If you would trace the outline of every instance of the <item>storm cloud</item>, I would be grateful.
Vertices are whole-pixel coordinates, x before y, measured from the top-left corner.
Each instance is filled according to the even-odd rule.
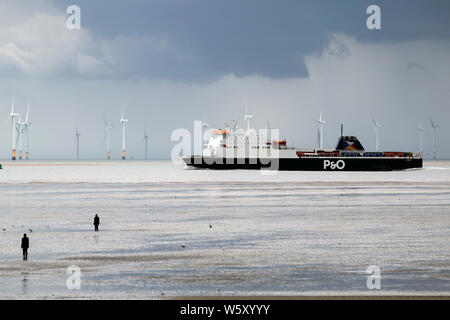
[[[381,148],[418,151],[418,121],[425,125],[424,142],[426,155],[431,153],[430,116],[439,124],[439,157],[450,157],[449,132],[446,122],[449,118],[450,6],[447,1],[371,1],[320,1],[76,1],[82,11],[82,30],[68,30],[65,26],[65,9],[72,1],[39,0],[30,5],[25,0],[0,4],[0,124],[0,157],[9,158],[11,128],[8,116],[12,95],[15,95],[17,110],[24,114],[28,100],[32,105],[32,128],[31,153],[34,158],[70,158],[74,156],[74,132],[76,124],[81,132],[81,154],[83,158],[105,158],[103,115],[116,122],[112,134],[113,157],[119,158],[120,144],[119,115],[122,107],[130,120],[128,128],[128,155],[143,158],[144,127],[150,132],[151,156],[155,158],[168,158],[173,144],[170,140],[171,131],[181,127],[192,129],[193,121],[206,115],[208,122],[220,128],[226,119],[240,119],[241,126],[245,100],[256,119],[254,127],[265,127],[266,119],[270,119],[271,125],[281,129],[281,135],[298,146],[316,146],[316,119],[321,111],[327,121],[325,128],[325,147],[334,147],[340,123],[344,123],[346,133],[358,135],[367,149],[374,149],[375,138],[370,115],[382,123]],[[365,26],[366,8],[371,3],[378,3],[382,10],[382,30],[370,31]]]

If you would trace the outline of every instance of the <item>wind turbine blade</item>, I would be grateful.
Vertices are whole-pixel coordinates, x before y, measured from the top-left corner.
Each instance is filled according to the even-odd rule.
[[[438,126],[430,117],[431,124],[433,128],[438,128]]]
[[[108,123],[103,113],[102,115],[106,128],[109,128]]]
[[[29,121],[30,106],[30,104],[29,102],[27,109],[25,123],[28,123]]]
[[[268,118],[267,121],[267,125],[269,129],[270,131],[271,129],[271,128]]]
[[[380,128],[382,125],[378,122],[371,116],[373,122],[375,126],[375,127]]]

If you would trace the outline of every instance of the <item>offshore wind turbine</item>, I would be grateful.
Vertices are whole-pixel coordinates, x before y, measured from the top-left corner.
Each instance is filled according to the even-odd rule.
[[[79,134],[78,130],[76,126],[76,133],[75,131],[76,141],[76,148],[77,156],[77,160],[79,160],[79,142],[80,132]]]
[[[24,123],[22,122],[21,121],[21,117],[19,113],[17,124],[16,122],[16,124],[17,138],[19,142],[19,160],[23,159],[22,158],[23,153],[22,144],[22,135]]]
[[[267,134],[268,142],[270,142],[272,138],[271,133],[271,128],[268,118],[267,120],[267,126],[268,130]]]
[[[144,132],[145,150],[145,159],[148,159],[148,145],[149,135],[147,133],[146,128]]]
[[[433,159],[437,159],[437,128],[439,127],[436,123],[435,124],[431,118],[430,119],[431,125],[433,129],[434,136],[433,143]]]
[[[323,124],[327,123],[326,122],[326,121],[322,119],[322,113],[321,111],[318,121],[317,119],[317,123],[319,124],[318,138],[319,142],[319,149],[323,149]]]
[[[111,153],[110,152],[110,130],[111,130],[113,126],[112,127],[112,122],[106,120],[106,119],[103,114],[103,118],[105,125],[106,129],[107,143],[107,158],[109,161]]]
[[[323,148],[320,148],[321,142],[320,143],[321,139],[321,136],[320,129],[318,126],[317,131],[317,142],[319,146],[319,149],[321,149]]]
[[[244,122],[246,119],[247,123],[247,133],[249,132],[250,128],[250,120],[253,120],[253,115],[248,114],[247,104],[245,104],[245,109]]]
[[[422,155],[423,153],[423,134],[424,128],[422,126],[421,121],[419,121],[418,131],[419,133],[419,151]]]
[[[25,149],[26,147],[25,155],[25,159],[29,159],[29,128],[30,130],[31,122],[29,121],[30,107],[30,102],[28,105],[25,121],[24,124],[24,129],[23,129],[25,134],[26,144]]]
[[[124,119],[123,108],[122,111],[120,122],[122,127],[122,159],[125,160],[126,158],[125,137],[125,125],[127,121],[128,123],[128,119]]]
[[[372,117],[372,120],[374,124],[376,133],[376,150],[378,153],[379,149],[379,130],[381,126],[382,125],[378,122]]]
[[[202,125],[202,129],[203,131],[210,126],[210,124],[206,122],[206,116],[205,114],[203,120]]]
[[[204,115],[202,125],[202,144],[204,141],[204,137],[205,129],[211,126],[210,125],[210,124],[206,122],[206,115]]]
[[[10,117],[11,117],[12,125],[12,160],[16,160],[16,120],[19,115],[18,113],[14,113],[14,97],[12,97],[12,101]]]

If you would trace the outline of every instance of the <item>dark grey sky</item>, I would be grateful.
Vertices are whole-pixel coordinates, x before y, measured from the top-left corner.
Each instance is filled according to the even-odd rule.
[[[425,153],[431,153],[430,116],[440,123],[439,134],[440,155],[450,158],[449,129],[444,122],[449,119],[450,29],[450,1],[376,1],[354,0],[340,1],[208,0],[109,1],[103,0],[39,0],[0,1],[0,115],[0,158],[9,158],[11,136],[8,117],[12,93],[16,98],[16,109],[24,115],[28,101],[32,102],[32,156],[40,158],[69,158],[74,156],[74,128],[76,122],[82,133],[82,158],[103,158],[105,152],[102,113],[115,122],[112,137],[113,158],[120,156],[120,133],[118,120],[123,106],[130,120],[127,137],[129,154],[137,158],[143,156],[143,133],[146,126],[150,132],[151,156],[155,158],[168,158],[173,144],[169,136],[175,128],[192,128],[192,121],[206,116],[212,125],[220,128],[225,120],[242,118],[244,100],[248,102],[250,111],[255,114],[255,126],[264,128],[267,118],[271,118],[272,126],[281,128],[281,134],[299,146],[313,146],[316,142],[316,119],[322,110],[326,119],[325,146],[333,147],[342,121],[349,132],[360,136],[368,149],[374,149],[374,134],[369,115],[375,116],[383,124],[381,141],[384,148],[417,151],[417,124],[420,119],[426,128],[424,135]],[[382,30],[367,30],[366,25],[366,9],[371,3],[381,6]],[[82,15],[81,30],[66,30],[66,7],[72,4],[80,5]],[[330,49],[342,54],[329,55]]]
[[[355,0],[338,1],[312,0],[234,0],[161,0],[101,1],[81,0],[76,2],[83,10],[83,25],[98,37],[111,40],[120,35],[136,36],[165,37],[178,54],[156,53],[145,41],[135,45],[133,52],[123,48],[121,64],[116,67],[116,71],[127,76],[153,76],[171,79],[190,81],[213,80],[225,74],[232,73],[240,77],[255,74],[275,78],[307,76],[307,72],[302,57],[323,48],[330,39],[330,34],[341,33],[353,36],[362,41],[400,41],[431,37],[448,39],[450,35],[450,2],[445,0],[419,1],[377,1]],[[369,4],[378,4],[382,9],[383,28],[375,33],[365,28],[365,11]],[[74,1],[63,1],[64,7]]]

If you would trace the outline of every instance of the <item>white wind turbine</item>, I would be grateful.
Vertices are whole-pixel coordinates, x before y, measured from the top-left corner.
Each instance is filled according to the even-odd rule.
[[[24,128],[24,124],[25,123],[21,122],[21,117],[19,113],[17,124],[16,122],[16,124],[17,138],[19,142],[19,160],[23,159],[22,158],[23,153],[22,142],[22,133]]]
[[[210,124],[206,122],[206,116],[205,114],[203,119],[202,126],[203,131],[210,126]]]
[[[29,102],[28,106],[23,130],[25,134],[26,144],[26,148],[25,159],[29,159],[29,131],[31,124],[30,120],[29,122],[30,107],[30,103]]]
[[[267,126],[268,130],[267,134],[268,142],[270,142],[272,138],[271,133],[271,128],[268,118],[267,120]]]
[[[149,135],[147,134],[147,130],[145,129],[144,133],[145,149],[145,158],[147,161],[148,157],[148,147]]]
[[[202,122],[202,143],[204,142],[205,132],[206,128],[209,128],[210,126],[210,124],[206,122],[206,116],[205,114]]]
[[[434,134],[433,145],[433,159],[437,159],[437,128],[439,127],[436,123],[435,124],[431,118],[430,119],[431,125],[433,129]]]
[[[125,125],[127,121],[128,123],[128,119],[124,119],[123,108],[122,111],[120,122],[122,127],[122,159],[125,160],[126,158],[125,137]]]
[[[245,109],[244,122],[246,119],[247,123],[247,133],[249,133],[250,129],[250,120],[253,120],[253,115],[248,114],[247,104],[245,105]]]
[[[376,150],[378,153],[379,149],[379,129],[380,129],[382,125],[378,122],[372,117],[372,120],[374,124],[376,133]]]
[[[12,160],[16,160],[16,120],[19,115],[20,114],[14,113],[14,96],[12,99],[11,111],[10,115],[12,123]]]
[[[76,139],[76,148],[77,156],[77,160],[79,160],[79,141],[80,133],[79,133],[76,125],[76,133],[75,131]]]
[[[421,121],[419,121],[418,131],[419,133],[419,150],[420,154],[423,154],[423,134],[424,128],[422,126]]]
[[[318,138],[319,142],[319,149],[323,149],[323,124],[327,123],[326,122],[326,121],[322,119],[322,113],[321,111],[318,121],[317,119],[317,123],[319,124]]]
[[[112,122],[106,120],[105,116],[103,114],[103,118],[105,125],[106,129],[107,147],[107,159],[109,160],[111,155],[110,150],[110,131],[113,127]]]

